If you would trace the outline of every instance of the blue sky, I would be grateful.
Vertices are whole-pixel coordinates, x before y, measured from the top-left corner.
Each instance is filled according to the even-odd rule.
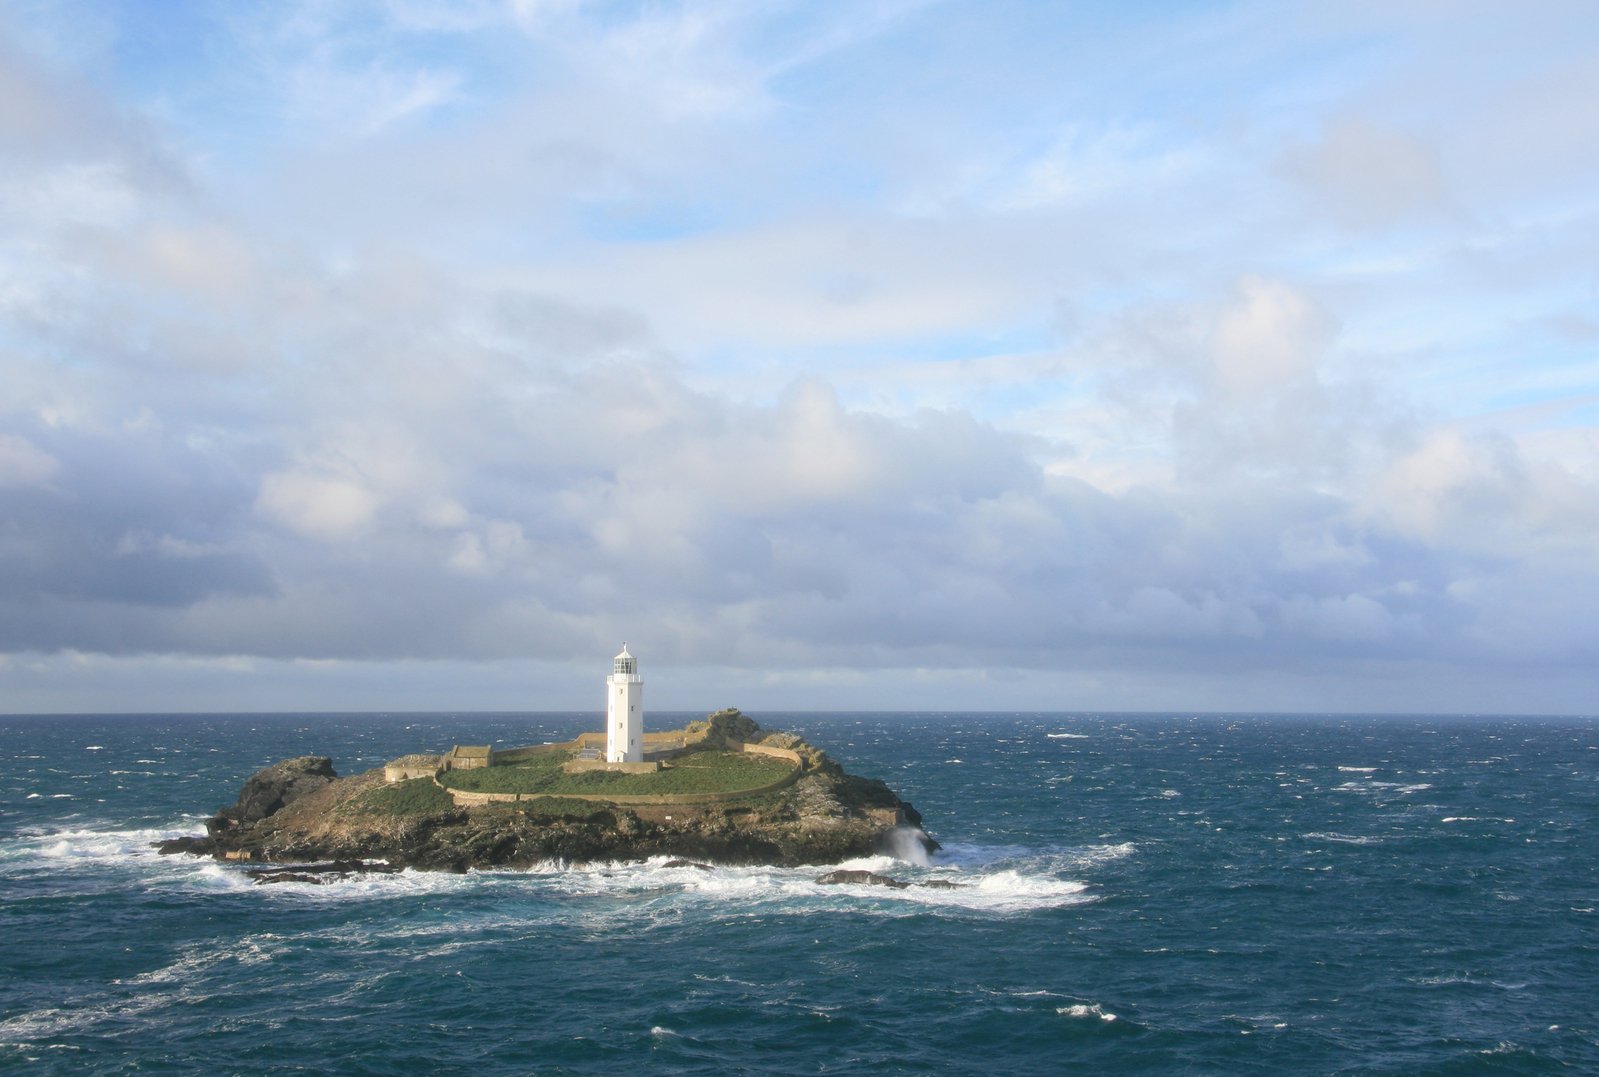
[[[0,710],[562,708],[590,706],[616,645],[631,641],[658,707],[1593,711],[1599,662],[1599,16],[1590,4],[585,3],[580,0],[382,3],[11,3],[0,17]]]

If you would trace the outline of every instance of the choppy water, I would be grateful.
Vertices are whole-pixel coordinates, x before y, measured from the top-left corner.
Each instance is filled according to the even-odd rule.
[[[230,866],[153,854],[150,840],[191,831],[256,768],[297,753],[331,754],[341,774],[454,741],[511,745],[567,736],[593,723],[593,715],[433,715],[0,718],[0,1062],[48,1071],[616,1072],[709,1073],[1393,1072],[1486,1073],[1599,1072],[1599,721],[1566,719],[1185,717],[1024,714],[756,714],[766,727],[797,729],[859,772],[882,777],[918,806],[947,851],[930,865],[856,861],[905,878],[955,878],[962,890],[816,887],[817,869],[667,869],[657,862],[473,874],[372,876],[320,887],[252,887]]]

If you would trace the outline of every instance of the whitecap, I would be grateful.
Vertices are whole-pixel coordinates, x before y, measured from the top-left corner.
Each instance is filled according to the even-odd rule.
[[[1119,1019],[1115,1013],[1105,1011],[1099,1003],[1085,1004],[1078,1003],[1060,1007],[1055,1011],[1059,1014],[1075,1018],[1096,1018],[1105,1022],[1113,1022]]]
[[[1073,733],[1061,732],[1059,733],[1049,733],[1045,735],[1051,739],[1090,739],[1088,735]]]
[[[1379,768],[1371,767],[1367,767],[1340,765],[1336,769],[1341,772],[1360,773],[1373,773]]]
[[[1334,832],[1312,832],[1301,835],[1304,840],[1327,841],[1346,844],[1361,845],[1381,844],[1383,839],[1379,837],[1369,836],[1347,835]]]
[[[1088,847],[1078,852],[1072,861],[1079,866],[1095,866],[1132,856],[1137,847],[1132,841]]]

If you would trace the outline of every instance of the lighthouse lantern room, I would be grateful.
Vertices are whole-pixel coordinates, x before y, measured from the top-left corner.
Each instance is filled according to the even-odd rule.
[[[643,762],[643,681],[637,670],[637,660],[629,653],[625,641],[622,650],[613,660],[613,670],[607,680],[607,742],[605,759],[610,762]]]

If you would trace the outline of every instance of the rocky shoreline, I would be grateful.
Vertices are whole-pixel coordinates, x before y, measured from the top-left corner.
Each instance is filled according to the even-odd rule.
[[[922,828],[920,814],[879,780],[852,776],[823,752],[788,734],[765,734],[746,715],[712,716],[712,739],[779,742],[804,756],[804,775],[780,792],[713,803],[656,809],[559,797],[461,807],[440,793],[435,804],[422,798],[394,799],[381,768],[341,778],[327,757],[301,756],[264,769],[247,779],[236,803],[209,818],[205,834],[156,843],[161,853],[202,855],[247,864],[258,882],[317,882],[361,871],[429,870],[458,872],[476,868],[522,868],[550,862],[581,863],[639,860],[660,856],[730,865],[824,865],[879,852],[903,852],[907,844],[929,853],[939,846]]]

